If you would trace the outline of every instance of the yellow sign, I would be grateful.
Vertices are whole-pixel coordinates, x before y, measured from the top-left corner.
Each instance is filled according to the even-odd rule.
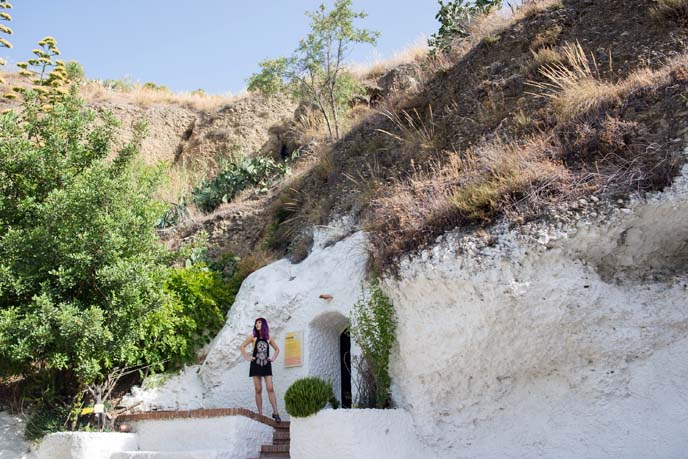
[[[284,364],[285,367],[293,367],[302,366],[303,333],[299,331],[300,332],[288,332],[285,337],[285,345],[284,347],[285,351]]]

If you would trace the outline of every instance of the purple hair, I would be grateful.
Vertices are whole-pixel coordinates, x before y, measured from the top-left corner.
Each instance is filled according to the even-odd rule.
[[[267,322],[265,318],[259,317],[254,321],[253,334],[254,337],[259,337],[266,340],[269,340],[269,327]],[[255,325],[256,324],[258,320],[262,321],[262,324],[260,334]]]

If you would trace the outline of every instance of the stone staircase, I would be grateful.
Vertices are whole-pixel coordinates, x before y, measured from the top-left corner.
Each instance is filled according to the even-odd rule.
[[[289,422],[276,423],[275,430],[273,434],[273,443],[271,444],[261,446],[261,455],[254,459],[280,459],[290,458],[289,450],[290,446],[290,432],[289,428],[290,424]]]

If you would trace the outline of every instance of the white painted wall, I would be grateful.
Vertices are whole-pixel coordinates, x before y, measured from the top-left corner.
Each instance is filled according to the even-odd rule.
[[[82,432],[61,432],[48,435],[41,442],[37,452],[37,459],[109,459],[113,453],[120,451],[136,450],[138,446],[136,434],[128,433],[104,433]]]
[[[451,234],[430,250],[404,261],[399,279],[387,279],[383,285],[394,303],[399,318],[398,343],[392,358],[393,399],[413,415],[414,424],[423,441],[437,447],[437,454],[453,452],[454,457],[487,458],[522,457],[593,458],[624,457],[686,457],[688,451],[688,185],[684,175],[669,192],[608,212],[600,207],[573,226],[554,222],[529,225],[517,231],[503,228],[495,246],[488,246],[473,235]]]
[[[182,409],[222,407],[245,407],[255,410],[253,381],[248,377],[249,365],[241,356],[239,346],[252,329],[255,318],[265,316],[270,326],[271,335],[282,349],[282,353],[273,364],[273,380],[282,419],[288,418],[283,401],[285,391],[295,380],[307,376],[319,376],[332,381],[336,396],[340,399],[339,336],[348,326],[349,311],[361,294],[368,254],[367,238],[361,231],[347,236],[350,232],[349,222],[343,221],[326,229],[319,229],[314,232],[314,246],[310,255],[301,263],[293,264],[286,259],[275,262],[253,273],[244,281],[224,327],[211,344],[208,355],[203,365],[188,367],[179,375],[170,378],[162,385],[153,389],[136,388],[123,403],[132,404],[142,401],[141,409]],[[303,366],[290,368],[284,368],[284,336],[290,331],[303,331],[304,345]],[[263,413],[269,416],[272,412],[264,387],[263,392]],[[332,300],[319,299],[320,294],[332,295]],[[352,353],[361,352],[352,345]]]
[[[385,278],[383,285],[397,311],[399,323],[391,367],[395,405],[409,413],[425,457],[480,458],[527,457],[663,457],[685,457],[688,450],[688,237],[688,169],[669,191],[617,206],[585,203],[586,212],[553,209],[549,219],[512,229],[505,225],[497,227],[497,244],[490,244],[475,234],[450,233],[427,250],[403,260],[398,278]],[[337,375],[327,355],[332,355],[332,343],[359,294],[366,258],[366,237],[357,233],[331,246],[318,237],[312,255],[296,266],[284,259],[254,273],[244,283],[223,330],[212,344],[208,358],[197,374],[190,370],[179,378],[190,378],[203,389],[200,402],[194,394],[193,405],[253,407],[252,385],[238,348],[258,315],[267,317],[280,346],[286,331],[305,331],[305,366],[287,370],[278,362],[274,367],[278,400],[294,379],[311,374],[331,377],[337,386]],[[294,420],[300,457],[312,457],[323,438],[337,454],[349,454],[353,438],[365,438],[370,429],[357,430],[356,419],[333,421],[328,410],[306,420]],[[173,408],[187,402],[180,383],[177,390],[161,391],[147,403]],[[323,292],[334,296],[330,303],[317,298]],[[322,415],[327,427],[319,428],[314,420]],[[307,428],[317,432],[306,439]],[[266,396],[264,410],[270,414]]]
[[[295,459],[320,459],[324,457],[331,459],[368,459],[372,458],[383,459],[387,458],[404,459],[426,459],[436,456],[420,443],[416,437],[410,415],[402,410],[349,409],[345,410],[336,410],[326,409],[306,418],[292,418],[290,428],[290,458]]]
[[[134,422],[134,429],[138,437],[138,446],[141,451],[171,452],[212,450],[223,451],[225,456],[229,459],[245,459],[249,457],[257,457],[260,453],[260,446],[264,444],[271,444],[274,428],[242,416],[223,416],[219,417],[194,419],[147,420]]]

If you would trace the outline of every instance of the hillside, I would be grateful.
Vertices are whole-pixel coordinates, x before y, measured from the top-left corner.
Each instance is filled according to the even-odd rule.
[[[486,228],[497,218],[506,217],[513,225],[547,216],[549,207],[591,195],[613,202],[630,194],[658,190],[671,184],[685,158],[680,153],[685,143],[686,31],[679,21],[652,13],[657,3],[651,0],[590,2],[584,0],[544,1],[523,8],[511,17],[490,16],[476,23],[471,37],[456,42],[452,51],[431,59],[422,55],[385,72],[363,72],[362,80],[368,88],[369,105],[359,106],[349,132],[334,145],[303,128],[299,119],[271,131],[297,133],[272,143],[308,150],[289,175],[266,194],[249,194],[180,229],[177,237],[187,237],[203,227],[210,233],[215,252],[247,253],[258,247],[280,254],[287,253],[296,261],[304,257],[310,245],[311,225],[323,225],[340,216],[351,216],[372,235],[375,264],[384,269],[400,254],[416,249],[454,227]]]

